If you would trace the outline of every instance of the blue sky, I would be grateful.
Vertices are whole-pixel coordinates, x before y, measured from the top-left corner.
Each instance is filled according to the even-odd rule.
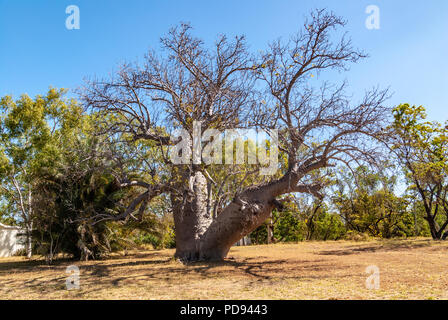
[[[360,96],[365,90],[373,86],[390,87],[394,94],[389,102],[391,106],[403,102],[426,106],[431,120],[448,121],[448,61],[448,1],[444,0],[415,2],[399,0],[335,0],[331,1],[265,0],[188,1],[98,0],[0,0],[0,95],[28,93],[33,96],[45,92],[50,86],[74,89],[82,85],[84,76],[106,76],[122,61],[133,61],[142,57],[149,47],[157,48],[159,38],[171,27],[183,21],[194,25],[196,35],[211,43],[219,33],[246,35],[251,48],[255,52],[266,47],[268,42],[279,37],[287,38],[302,25],[303,19],[312,8],[327,8],[348,19],[347,29],[353,40],[353,44],[370,54],[370,58],[352,67],[350,73],[326,75],[335,80],[347,79],[354,97]],[[76,5],[80,8],[81,30],[67,30],[65,26],[66,15],[65,8],[69,5]],[[380,30],[369,30],[364,26],[367,15],[364,11],[368,5],[377,5],[380,9]],[[312,78],[316,82],[322,79]]]

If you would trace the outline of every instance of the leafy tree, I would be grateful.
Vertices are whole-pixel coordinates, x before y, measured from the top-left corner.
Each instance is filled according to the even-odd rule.
[[[72,148],[63,150],[61,157],[57,163],[50,169],[42,170],[36,185],[37,190],[35,194],[33,216],[34,225],[33,236],[41,254],[45,255],[50,263],[59,252],[67,253],[78,259],[98,258],[111,251],[111,247],[107,236],[109,232],[105,222],[92,223],[92,217],[110,211],[120,211],[119,203],[124,197],[125,190],[119,187],[115,178],[110,172],[110,166],[98,150],[99,146],[95,139],[90,137],[75,144],[71,144]]]
[[[391,151],[396,155],[397,161],[401,163],[404,168],[407,179],[410,184],[409,188],[414,194],[418,194],[424,208],[432,239],[446,239],[448,235],[448,201],[447,197],[448,187],[448,164],[447,160],[448,152],[448,121],[444,126],[440,123],[425,121],[426,115],[424,107],[411,106],[407,104],[402,104],[393,109],[394,123],[389,127],[390,133],[389,145]]]
[[[39,172],[43,167],[51,168],[60,156],[61,141],[64,136],[69,137],[72,128],[77,126],[81,112],[81,107],[72,100],[62,99],[65,90],[50,89],[45,96],[38,96],[33,100],[27,95],[23,95],[15,101],[9,95],[0,99],[0,175],[1,185],[0,194],[3,203],[7,203],[5,209],[11,218],[18,224],[25,228],[27,243],[26,248],[28,258],[32,253],[31,232],[33,228],[32,214],[35,186],[38,181]]]
[[[345,227],[339,214],[329,212],[327,204],[321,200],[315,201],[310,204],[302,202],[301,206],[301,211],[306,227],[306,240],[334,240],[341,239],[345,233]]]
[[[69,253],[75,258],[99,258],[114,249],[124,248],[123,237],[128,229],[138,230],[138,238],[131,237],[126,243],[137,242],[143,237],[154,239],[153,244],[157,247],[173,247],[173,230],[171,213],[164,200],[154,199],[148,212],[119,223],[94,220],[103,215],[120,215],[129,207],[129,198],[134,196],[138,190],[127,188],[128,181],[118,178],[130,169],[135,177],[144,177],[146,173],[141,174],[137,169],[142,168],[141,159],[134,157],[136,148],[147,155],[152,153],[151,144],[144,144],[124,149],[119,145],[109,144],[108,137],[97,137],[97,130],[102,126],[96,114],[84,114],[82,109],[75,100],[64,98],[65,90],[50,89],[46,96],[37,96],[34,100],[25,95],[15,101],[9,95],[1,99],[1,112],[0,177],[2,181],[0,197],[2,212],[1,220],[6,223],[25,226],[27,231],[27,255],[31,256],[33,246],[51,262],[58,253]],[[154,166],[151,171],[156,180],[159,176]],[[109,156],[113,151],[114,157]]]
[[[334,240],[341,239],[345,233],[345,226],[340,216],[336,213],[330,213],[324,201],[320,199],[316,199],[309,201],[304,197],[296,198],[288,197],[287,201],[285,201],[282,210],[277,209],[273,211],[272,218],[259,227],[251,234],[251,238],[254,243],[267,243],[268,235],[268,225],[272,228],[273,237],[275,242],[294,242],[308,240]]]
[[[409,236],[413,234],[413,219],[411,214],[408,210],[409,203],[406,197],[402,197],[394,195],[394,189],[397,180],[395,175],[387,176],[387,165],[383,165],[379,171],[375,172],[364,166],[358,168],[352,173],[342,171],[339,175],[337,186],[333,199],[333,203],[343,218],[349,230],[353,230],[362,233],[368,233],[370,236],[388,238],[402,236]]]

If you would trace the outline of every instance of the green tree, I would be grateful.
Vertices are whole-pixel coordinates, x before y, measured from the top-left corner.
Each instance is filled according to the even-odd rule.
[[[268,231],[270,226],[274,241],[279,242],[294,242],[306,240],[336,240],[342,238],[345,233],[345,226],[340,216],[336,213],[330,212],[325,202],[321,199],[307,199],[303,197],[292,197],[290,196],[282,202],[283,208],[274,210],[272,218],[268,220],[251,234],[251,238],[254,243],[268,243]]]
[[[378,237],[390,238],[400,236],[409,236],[413,234],[413,219],[411,214],[408,210],[408,201],[405,197],[401,197],[394,194],[394,187],[398,178],[395,175],[387,176],[387,165],[383,165],[382,169],[376,172],[365,166],[361,166],[352,172],[348,172],[342,169],[338,176],[337,187],[332,200],[344,221],[348,229]]]
[[[407,104],[402,104],[393,109],[394,123],[389,127],[390,133],[390,138],[388,142],[390,149],[404,168],[410,191],[419,196],[425,211],[425,218],[428,223],[432,239],[446,239],[448,235],[448,201],[447,197],[448,189],[448,122],[444,124],[426,121],[426,115],[425,108],[421,106],[411,106]]]
[[[31,232],[33,228],[32,214],[33,210],[33,198],[39,172],[43,167],[51,168],[60,156],[63,137],[67,138],[72,128],[77,126],[83,109],[73,100],[63,99],[64,91],[51,88],[45,96],[40,95],[33,99],[25,94],[15,101],[11,96],[6,96],[0,99],[0,176],[1,184],[0,195],[10,218],[14,219],[15,223],[24,227],[26,231],[26,250],[29,258],[32,254]]]

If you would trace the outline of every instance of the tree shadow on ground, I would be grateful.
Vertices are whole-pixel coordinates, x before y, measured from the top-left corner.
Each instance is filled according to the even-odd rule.
[[[18,286],[23,286],[39,293],[54,290],[65,291],[65,282],[68,276],[65,267],[72,264],[79,266],[81,274],[82,292],[72,294],[87,295],[96,291],[116,287],[131,285],[154,286],[160,286],[162,291],[165,286],[177,285],[179,281],[200,281],[214,279],[235,279],[235,281],[243,280],[244,285],[250,287],[261,283],[270,285],[274,285],[279,281],[291,279],[305,280],[329,278],[328,271],[344,267],[332,265],[331,261],[326,260],[270,259],[266,257],[228,258],[223,261],[215,262],[198,262],[185,264],[175,261],[170,254],[156,251],[132,255],[124,257],[115,257],[105,260],[83,262],[67,259],[56,260],[52,266],[45,265],[45,261],[24,261],[0,263],[0,276],[5,276],[6,272],[19,272],[23,274],[20,280],[3,277],[2,286],[6,286],[12,289]]]
[[[184,265],[180,263],[175,263],[170,259],[162,259],[151,261],[126,262],[106,265],[97,265],[92,267],[91,277],[84,280],[84,289],[83,294],[88,294],[102,288],[130,285],[164,284],[164,287],[174,285],[179,281],[191,281],[195,282],[203,280],[231,278],[237,281],[243,280],[245,286],[250,287],[261,283],[274,285],[279,281],[294,279],[299,279],[303,281],[309,281],[313,279],[325,279],[331,276],[325,271],[345,268],[341,266],[333,266],[330,261],[318,260],[299,260],[295,261],[278,259],[261,261],[252,261],[256,258],[237,259],[228,259],[218,262],[197,262]],[[124,274],[117,274],[117,270],[122,268],[128,271]],[[161,266],[163,269],[155,269],[154,266]],[[305,277],[302,273],[306,273]]]
[[[69,258],[57,258],[53,264],[48,264],[45,260],[41,259],[26,260],[18,261],[0,261],[0,273],[4,271],[9,271],[13,270],[20,271],[29,270],[30,268],[43,267],[49,268],[58,266],[62,264],[67,264],[65,263],[76,261],[76,260]]]
[[[153,252],[138,253],[127,255],[118,255],[108,256],[104,258],[95,260],[82,261],[68,257],[59,257],[55,258],[51,264],[47,263],[43,257],[38,257],[31,259],[26,259],[19,261],[2,261],[0,258],[0,274],[4,271],[25,271],[30,270],[37,267],[50,268],[57,268],[62,266],[71,265],[85,265],[86,270],[91,267],[95,267],[95,265],[91,266],[87,265],[90,263],[109,263],[110,261],[121,260],[134,260],[147,258],[154,257],[163,257],[167,256],[155,251]],[[133,261],[129,263],[132,265]]]
[[[398,241],[390,240],[391,241],[386,241],[376,244],[362,247],[358,246],[350,246],[346,248],[342,249],[332,250],[325,250],[318,253],[320,255],[334,255],[339,256],[356,254],[370,252],[379,252],[396,251],[406,249],[412,250],[415,249],[427,247],[430,247],[434,242],[430,240],[417,240],[411,241],[407,243]]]

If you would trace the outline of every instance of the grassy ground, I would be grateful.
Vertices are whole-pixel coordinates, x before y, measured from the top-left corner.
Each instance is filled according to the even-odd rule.
[[[172,259],[173,250],[136,252],[126,256],[118,255],[106,260],[89,262],[59,261],[54,266],[48,266],[40,260],[28,261],[21,257],[0,258],[0,299],[448,299],[448,242],[437,242],[427,239],[354,242],[345,241],[329,242],[309,242],[232,248],[226,261],[221,263],[197,263],[186,266]],[[80,290],[66,290],[66,267],[73,264],[80,268]],[[380,271],[380,289],[366,289],[366,280],[369,275],[365,272],[369,265],[376,265]]]

